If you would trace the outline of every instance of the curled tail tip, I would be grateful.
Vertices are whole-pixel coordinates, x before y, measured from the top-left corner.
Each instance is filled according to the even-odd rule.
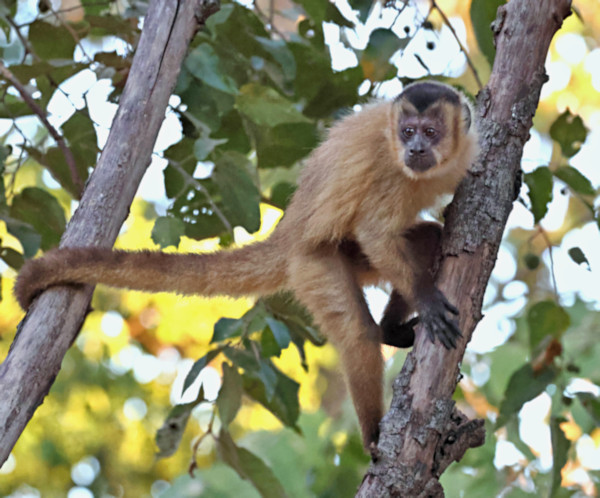
[[[35,282],[39,280],[36,278],[37,270],[36,272],[37,260],[32,260],[26,262],[19,273],[16,280],[13,291],[17,301],[23,310],[27,311],[34,298],[42,289]]]

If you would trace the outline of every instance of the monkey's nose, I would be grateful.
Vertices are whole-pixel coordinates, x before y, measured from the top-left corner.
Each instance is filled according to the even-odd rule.
[[[419,155],[423,155],[425,154],[425,150],[424,148],[416,149],[411,149],[413,148],[409,149],[409,155],[412,156]]]

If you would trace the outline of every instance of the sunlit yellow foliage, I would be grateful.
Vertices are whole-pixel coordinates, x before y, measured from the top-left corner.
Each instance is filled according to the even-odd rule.
[[[568,420],[560,424],[560,427],[564,434],[567,439],[571,441],[575,441],[581,437],[582,433],[581,429],[575,422],[570,414],[569,415]]]

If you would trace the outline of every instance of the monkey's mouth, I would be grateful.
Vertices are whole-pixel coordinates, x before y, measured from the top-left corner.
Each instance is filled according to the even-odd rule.
[[[405,163],[408,168],[416,172],[424,172],[430,169],[436,165],[436,161],[433,154],[424,154],[412,155],[406,154],[405,159]]]

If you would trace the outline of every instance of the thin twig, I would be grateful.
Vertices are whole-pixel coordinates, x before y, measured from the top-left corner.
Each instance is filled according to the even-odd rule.
[[[22,62],[24,62],[26,57],[28,53],[30,53],[28,42],[20,31],[19,27],[14,21],[11,16],[7,15],[6,14],[5,18],[8,23],[15,31],[17,36],[21,42],[24,48],[24,54]],[[35,59],[37,57],[33,54]]]
[[[431,0],[431,5],[433,9],[437,10],[446,25],[447,25],[465,56],[467,61],[467,63],[473,74],[480,91],[484,87],[479,77],[478,73],[473,64],[470,58],[466,49],[461,42],[456,32],[445,14],[437,4],[436,0]]]
[[[33,99],[22,84],[4,64],[1,60],[0,63],[0,75],[8,81],[11,85],[15,87],[23,99],[29,107],[38,117],[49,133],[56,142],[63,154],[68,167],[71,174],[73,183],[80,194],[83,190],[83,183],[79,175],[74,157],[70,149],[66,144],[64,139],[52,125],[48,120],[44,112]]]
[[[213,424],[215,419],[216,411],[213,407],[213,410],[206,432],[199,437],[197,439],[193,445],[192,450],[192,455],[190,464],[188,468],[188,473],[190,477],[195,478],[194,473],[197,467],[196,456],[200,445],[205,438],[209,435],[213,435]]]
[[[279,31],[275,25],[273,20],[271,20],[271,16],[274,16],[274,13],[272,11],[269,16],[263,12],[256,1],[253,1],[254,10],[256,11],[257,15],[263,19],[263,21],[269,24],[269,28],[271,32],[278,35],[283,41],[287,38],[283,33]]]
[[[20,26],[16,24],[12,18],[8,15],[4,17],[7,21],[13,28],[16,32],[19,39],[24,46],[25,50],[25,55],[30,54],[35,61],[43,61],[37,54],[22,34],[20,30]],[[61,87],[53,78],[49,73],[45,73],[44,75],[48,80],[52,87],[62,94],[69,102],[75,111],[76,112],[80,112],[80,111],[71,99],[71,96],[65,91]]]
[[[554,268],[554,263],[552,250],[553,246],[545,230],[540,226],[538,226],[539,233],[541,234],[548,248],[549,254],[551,279],[556,300],[558,301],[558,295],[557,286]]]
[[[215,203],[207,189],[196,179],[191,175],[177,162],[169,159],[169,165],[173,166],[179,173],[183,175],[186,180],[187,184],[192,186],[202,192],[207,199],[213,211],[224,225],[228,232],[233,235],[233,228],[228,220]]]

